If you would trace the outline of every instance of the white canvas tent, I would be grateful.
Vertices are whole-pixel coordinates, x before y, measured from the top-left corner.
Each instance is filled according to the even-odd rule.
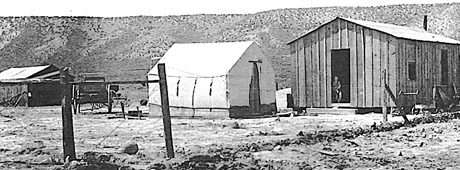
[[[177,43],[173,45],[158,63],[165,63],[167,78],[169,98],[172,116],[191,116],[214,117],[249,117],[259,115],[270,114],[276,110],[275,101],[275,89],[274,72],[269,59],[265,57],[257,44],[253,42],[249,41],[245,42],[205,43]],[[153,115],[161,115],[159,88],[158,84],[149,84],[149,95],[150,113]],[[158,79],[157,74],[157,67],[155,66],[148,74],[149,80]]]

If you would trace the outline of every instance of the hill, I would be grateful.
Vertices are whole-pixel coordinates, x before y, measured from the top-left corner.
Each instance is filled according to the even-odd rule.
[[[429,31],[447,36],[456,39],[460,39],[460,3],[448,3],[444,4],[400,5],[369,7],[339,7],[317,8],[282,9],[273,10],[250,14],[233,14],[217,15],[209,14],[155,17],[151,16],[119,17],[111,18],[89,17],[6,17],[0,18],[0,71],[13,66],[51,63],[61,66],[71,66],[74,73],[89,72],[104,72],[112,79],[140,79],[145,78],[145,74],[157,59],[161,57],[174,42],[213,42],[247,40],[253,40],[259,43],[267,56],[269,56],[277,73],[276,78],[281,87],[289,87],[290,61],[288,47],[285,43],[312,28],[337,16],[355,18],[415,27],[421,27],[423,15],[429,15]]]

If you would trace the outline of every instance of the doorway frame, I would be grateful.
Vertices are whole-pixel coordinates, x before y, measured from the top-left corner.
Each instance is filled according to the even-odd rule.
[[[331,80],[331,93],[328,97],[330,98],[331,103],[331,107],[352,107],[351,102],[352,104],[351,97],[351,78],[352,74],[351,65],[351,59],[350,48],[338,48],[334,49],[330,49],[330,56],[331,66],[329,69],[331,77],[330,82]],[[333,89],[333,85],[332,85],[334,77],[332,69],[333,69],[333,63],[335,62],[332,62],[334,57],[333,56],[334,51],[347,51],[348,53],[348,62],[345,63],[348,63],[348,87],[348,100],[347,102],[343,102],[337,103],[339,102],[334,102],[333,97],[334,93]],[[343,89],[342,92],[342,99],[344,95],[343,94]],[[343,80],[342,82],[342,90],[343,88]]]

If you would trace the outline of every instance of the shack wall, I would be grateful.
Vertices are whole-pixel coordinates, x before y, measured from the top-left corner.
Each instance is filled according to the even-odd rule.
[[[27,84],[13,83],[0,83],[0,103],[10,99],[11,98],[28,92],[28,86]],[[28,103],[26,102],[23,102],[19,103],[19,106],[27,106]]]
[[[47,106],[60,105],[62,97],[61,96],[61,85],[57,82],[53,83],[32,83],[28,85],[29,96],[28,101],[30,107],[41,106]]]
[[[418,103],[429,103],[433,100],[433,95],[432,91],[434,86],[443,86],[446,93],[453,93],[447,88],[453,84],[458,87],[459,83],[460,65],[459,56],[460,58],[459,45],[446,44],[430,42],[426,42],[410,40],[400,39],[398,48],[397,69],[398,78],[397,81],[397,92],[401,91],[404,92],[414,92],[419,91],[419,94],[416,99]],[[447,73],[448,81],[444,83],[440,81],[442,76],[441,70],[443,66],[441,63],[442,50],[446,50],[447,60]],[[408,62],[416,62],[416,80],[409,80],[408,66]]]
[[[448,71],[449,83],[455,83],[458,87],[460,83],[460,76],[459,45],[455,45],[439,43],[418,41],[397,38],[391,35],[340,19],[336,19],[301,38],[289,44],[293,64],[292,91],[294,102],[294,107],[304,108],[309,107],[332,107],[331,69],[331,49],[349,49],[350,53],[350,106],[358,108],[383,107],[385,102],[389,106],[396,106],[384,89],[385,81],[396,96],[400,91],[407,92],[419,91],[417,98],[417,103],[430,103],[432,96],[432,86],[441,84],[441,50],[447,50],[448,60]],[[408,61],[416,62],[416,80],[408,80]]]

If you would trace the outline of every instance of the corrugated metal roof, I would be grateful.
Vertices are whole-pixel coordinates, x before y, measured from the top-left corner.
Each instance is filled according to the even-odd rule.
[[[240,42],[230,42],[208,43],[180,43],[174,44],[160,60],[158,63],[165,63],[167,75],[174,76],[210,77],[226,75],[231,68],[238,60],[253,42],[251,41],[244,41]],[[156,65],[148,74],[157,74],[157,69]]]
[[[25,67],[11,68],[4,71],[0,73],[0,80],[8,80],[19,79],[23,79],[32,78],[29,76],[31,76],[41,71],[46,69],[52,65],[45,65],[43,66]]]
[[[368,21],[352,19],[348,18],[338,17],[332,20],[333,21],[337,19],[342,19],[362,26],[371,29],[383,32],[394,36],[400,38],[415,40],[421,41],[436,42],[452,44],[460,44],[460,41],[455,40],[444,36],[431,33],[419,28],[415,28],[395,25],[391,24],[380,23]],[[288,43],[288,44],[316,30],[322,26],[330,23],[330,21],[314,29],[309,31],[305,34]]]

